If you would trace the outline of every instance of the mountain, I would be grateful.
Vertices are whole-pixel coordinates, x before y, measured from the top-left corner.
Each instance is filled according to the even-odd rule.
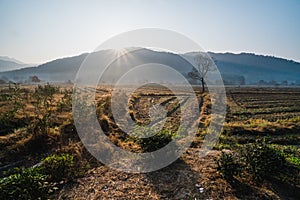
[[[64,58],[54,60],[38,66],[24,68],[16,70],[4,72],[0,73],[0,78],[4,80],[9,80],[15,82],[24,82],[29,80],[31,76],[36,76],[43,81],[52,82],[61,82],[67,80],[73,80],[75,77],[76,73],[84,59],[88,54],[82,54],[82,55]]]
[[[262,80],[269,82],[273,80],[279,83],[283,81],[295,82],[300,80],[300,63],[290,60],[269,56],[256,55],[252,53],[242,53],[238,54],[228,53],[217,53],[209,52],[210,55],[214,60],[219,70],[224,74],[244,75],[247,84],[256,83]]]
[[[0,56],[0,72],[9,71],[10,71],[26,67],[31,66],[28,64],[26,64],[20,61],[13,58],[8,57],[4,56]]]
[[[22,65],[26,64],[16,59],[6,56],[0,56],[0,60],[9,61]]]
[[[300,83],[300,63],[294,61],[268,56],[264,56],[247,53],[234,54],[232,53],[218,53],[208,52],[215,62],[224,80],[225,84],[255,84],[263,82],[267,84],[282,83],[280,82],[291,83]],[[76,56],[58,59],[35,67],[32,67],[0,73],[0,79],[21,82],[28,81],[33,76],[38,76],[42,81],[53,82],[65,82],[69,80],[73,81],[82,62],[89,56],[88,61],[91,67],[80,72],[89,77],[93,77],[99,69],[105,69],[107,66],[102,66],[103,61],[113,59],[117,52],[113,50],[103,50],[89,54],[87,53]],[[111,63],[104,73],[100,81],[107,82],[118,80],[125,73],[129,71],[132,67],[155,61],[157,63],[169,66],[178,71],[190,81],[192,81],[188,74],[192,71],[192,67],[190,63],[186,61],[187,57],[191,58],[196,53],[194,52],[179,55],[174,53],[154,51],[149,49],[140,48],[122,56],[117,60]],[[162,78],[175,78],[169,76],[162,71],[158,76]],[[152,74],[151,68],[146,73]],[[134,79],[134,74],[131,78]]]

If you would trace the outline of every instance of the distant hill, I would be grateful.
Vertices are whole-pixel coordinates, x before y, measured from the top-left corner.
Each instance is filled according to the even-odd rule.
[[[217,53],[209,52],[210,55],[214,60],[220,71],[224,74],[230,74],[243,75],[245,78],[247,84],[254,83],[263,80],[269,82],[273,80],[280,83],[283,81],[295,82],[300,80],[300,63],[290,60],[275,57],[267,56],[257,55],[250,53],[242,53],[238,54],[228,53]]]
[[[300,83],[300,63],[285,59],[268,56],[264,56],[247,53],[236,54],[230,53],[217,53],[209,52],[210,55],[216,63],[225,83],[228,84],[255,84],[263,82],[272,84],[285,82],[289,84]],[[109,69],[105,71],[103,81],[107,81],[110,79],[118,80],[123,73],[135,66],[155,61],[158,63],[169,66],[177,70],[187,78],[190,79],[187,74],[192,71],[192,66],[184,58],[192,56],[196,53],[188,53],[180,55],[167,52],[160,52],[147,49],[138,49],[138,50],[131,52],[130,55],[125,55],[116,62],[111,63]],[[86,53],[76,56],[58,59],[38,66],[5,72],[0,73],[0,79],[10,80],[19,82],[23,82],[29,79],[29,77],[36,75],[43,81],[50,82],[65,82],[69,80],[73,81],[81,64],[89,54]],[[93,76],[95,71],[107,66],[101,66],[101,62],[105,59],[110,59],[116,52],[112,50],[104,50],[90,54],[89,62],[92,64],[92,68],[84,72],[88,76]],[[163,77],[167,77],[167,75],[160,74]]]
[[[0,60],[8,61],[16,63],[21,65],[25,65],[25,63],[14,58],[13,58],[6,56],[0,56]]]
[[[0,72],[9,71],[10,71],[26,67],[31,66],[28,64],[26,64],[20,61],[13,58],[8,57],[4,56],[0,56]]]
[[[88,54],[82,54],[82,55],[71,57],[64,58],[51,61],[41,65],[33,67],[29,67],[11,71],[5,72],[0,73],[0,79],[2,76],[2,79],[6,80],[10,80],[16,82],[24,82],[30,79],[30,77],[34,76],[38,76],[42,81],[51,82],[61,82],[67,80],[73,80],[75,77],[76,73],[84,59]]]

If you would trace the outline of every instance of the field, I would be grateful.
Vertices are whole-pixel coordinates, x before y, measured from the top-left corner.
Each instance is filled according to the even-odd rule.
[[[299,189],[300,185],[300,88],[226,88],[227,102],[227,113],[223,130],[218,142],[206,157],[199,157],[199,152],[211,120],[211,109],[214,99],[207,93],[200,93],[198,87],[193,87],[198,100],[200,116],[192,122],[199,122],[198,130],[189,149],[174,163],[160,170],[148,173],[127,173],[114,170],[97,161],[84,147],[77,134],[72,114],[72,85],[2,85],[0,95],[0,175],[0,199],[113,199],[296,199],[300,197]],[[142,126],[148,125],[161,126],[161,130],[152,137],[143,139],[125,133],[116,121],[124,118],[121,112],[117,112],[117,116],[112,114],[111,102],[112,88],[108,86],[97,87],[95,101],[97,118],[104,132],[113,143],[128,151],[137,152],[152,152],[168,144],[172,139],[177,138],[179,144],[185,140],[179,135],[186,130],[178,128],[182,114],[181,105],[191,106],[189,101],[190,95],[183,91],[179,94],[179,98],[169,89],[155,85],[138,88],[131,96],[120,88],[116,91],[119,97],[128,97],[126,112],[135,123]],[[154,119],[150,109],[160,104],[167,112],[164,120],[158,117]],[[135,133],[141,134],[146,133],[153,134],[153,129],[135,128]],[[121,109],[125,106],[120,103],[116,108]]]

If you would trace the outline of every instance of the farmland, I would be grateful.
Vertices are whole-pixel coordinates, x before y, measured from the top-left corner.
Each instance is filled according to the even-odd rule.
[[[1,111],[0,120],[1,125],[0,136],[0,164],[1,176],[0,187],[0,196],[10,194],[7,198],[15,199],[14,194],[20,194],[19,198],[28,199],[42,198],[65,199],[201,199],[274,199],[299,197],[300,175],[300,134],[300,88],[257,88],[253,87],[237,88],[226,88],[227,102],[227,114],[222,133],[218,142],[207,156],[199,158],[199,152],[211,120],[212,97],[207,93],[201,94],[198,87],[194,87],[199,106],[199,117],[193,120],[199,123],[197,132],[189,149],[175,162],[169,166],[155,172],[134,174],[122,172],[109,168],[98,161],[85,149],[77,134],[72,113],[72,85],[6,85],[1,87],[0,107]],[[174,138],[178,138],[179,145],[184,138],[180,138],[180,133],[186,131],[179,128],[181,113],[180,105],[190,106],[189,95],[183,91],[176,96],[169,88],[152,85],[139,88],[130,96],[120,88],[116,93],[127,98],[128,114],[135,123],[142,126],[152,123],[156,125],[162,124],[162,129],[153,137],[142,139],[126,134],[115,121],[125,116],[114,116],[110,105],[113,91],[108,85],[96,88],[95,104],[98,121],[103,131],[114,144],[128,151],[137,152],[152,152],[166,145]],[[166,111],[166,120],[153,119],[149,112],[154,105],[161,105]],[[24,180],[38,182],[37,188],[32,189],[33,185],[15,184]],[[137,128],[135,132],[139,133],[150,132],[154,130]],[[120,104],[116,107],[120,109],[125,105]],[[266,158],[263,162],[259,158]],[[34,181],[29,177],[35,177]]]

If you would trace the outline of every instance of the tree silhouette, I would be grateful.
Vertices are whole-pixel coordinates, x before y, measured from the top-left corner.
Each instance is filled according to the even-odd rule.
[[[198,69],[193,68],[193,71],[188,73],[188,77],[189,75],[192,79],[196,79],[201,81],[202,89],[202,93],[205,92],[205,78],[208,72],[216,70],[215,66],[212,59],[207,54],[203,53],[198,53],[194,58],[195,65],[197,68]]]
[[[40,82],[40,78],[39,80],[38,76],[34,75],[35,76],[29,77],[31,78],[31,82],[35,82],[36,83]]]

